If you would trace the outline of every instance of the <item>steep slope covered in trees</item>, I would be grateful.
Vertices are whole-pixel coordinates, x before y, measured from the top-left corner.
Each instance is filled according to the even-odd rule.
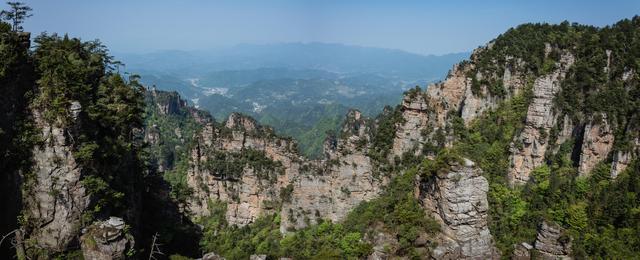
[[[454,66],[447,78],[423,91],[418,87],[405,93],[402,103],[394,108],[387,107],[377,118],[368,118],[355,110],[349,110],[339,130],[324,140],[324,158],[312,160],[299,154],[294,140],[276,135],[272,129],[243,114],[233,113],[223,122],[216,122],[210,115],[189,106],[178,94],[142,88],[135,77],[126,79],[112,70],[114,63],[101,43],[44,34],[36,37],[33,51],[28,52],[28,37],[0,23],[0,80],[7,91],[0,104],[0,136],[3,174],[2,227],[16,238],[15,254],[33,259],[86,257],[147,258],[159,250],[173,258],[196,257],[211,252],[232,259],[248,259],[252,254],[300,259],[355,258],[382,259],[392,257],[451,259],[544,258],[636,258],[640,253],[639,119],[640,111],[640,17],[602,28],[572,24],[526,24],[510,30],[474,52],[469,60]],[[1,253],[14,255],[8,246]]]

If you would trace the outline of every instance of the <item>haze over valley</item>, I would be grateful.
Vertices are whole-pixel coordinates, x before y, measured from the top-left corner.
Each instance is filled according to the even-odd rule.
[[[0,5],[0,259],[39,260],[120,260],[131,259],[176,260],[449,259],[545,259],[640,259],[640,1],[597,1],[333,1],[256,0],[238,1],[139,1],[31,0]]]
[[[224,121],[231,112],[239,112],[253,117],[263,124],[273,126],[278,133],[294,137],[299,142],[301,151],[308,156],[317,157],[322,153],[322,143],[326,137],[326,131],[337,131],[343,117],[349,109],[357,109],[369,116],[375,116],[385,107],[399,104],[403,92],[416,86],[424,87],[431,83],[442,80],[455,63],[468,57],[470,53],[460,53],[437,56],[413,54],[404,51],[321,43],[290,43],[286,44],[254,45],[245,44],[211,51],[159,51],[146,54],[119,54],[119,58],[125,65],[126,70],[140,75],[142,83],[148,86],[156,86],[158,90],[176,91],[196,107],[208,111],[219,121]]]

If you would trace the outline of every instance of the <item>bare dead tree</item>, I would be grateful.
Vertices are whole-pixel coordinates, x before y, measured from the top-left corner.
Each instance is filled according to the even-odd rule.
[[[10,232],[4,235],[0,241],[0,246],[1,246],[5,239],[9,237],[19,231],[18,229],[15,229]]]
[[[154,257],[157,255],[163,255],[165,254],[161,252],[160,247],[160,245],[162,244],[158,243],[157,239],[159,236],[157,232],[156,232],[153,237],[152,241],[151,248],[149,256],[149,260],[158,260]]]

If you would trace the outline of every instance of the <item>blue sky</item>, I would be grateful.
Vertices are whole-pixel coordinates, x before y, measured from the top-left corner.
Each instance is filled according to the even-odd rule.
[[[287,42],[327,42],[397,49],[424,54],[440,54],[467,51],[485,43],[511,27],[528,22],[546,22],[557,23],[564,20],[600,26],[604,26],[640,13],[640,1],[621,1],[617,0],[599,1],[427,1],[303,1],[282,0],[270,1],[215,1],[193,0],[172,1],[166,0],[110,0],[106,1],[88,0],[22,0],[34,9],[34,15],[25,24],[25,30],[37,33],[42,31],[64,33],[87,40],[100,39],[114,52],[148,52],[167,49],[182,50],[200,50],[243,43],[261,44]]]

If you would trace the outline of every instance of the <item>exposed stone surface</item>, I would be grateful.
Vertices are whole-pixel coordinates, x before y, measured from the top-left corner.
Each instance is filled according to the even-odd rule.
[[[578,169],[579,175],[584,176],[588,175],[598,163],[602,161],[607,157],[613,146],[614,142],[614,134],[608,121],[606,114],[601,114],[600,118],[596,119],[592,118],[589,123],[585,126],[582,147]]]
[[[209,214],[208,201],[224,201],[227,205],[227,219],[231,224],[244,225],[252,222],[261,214],[271,212],[273,206],[266,201],[277,202],[279,190],[283,183],[288,183],[287,177],[293,174],[299,167],[297,156],[293,151],[293,143],[288,140],[271,138],[271,133],[259,133],[254,121],[247,119],[240,119],[238,114],[232,114],[229,121],[241,121],[245,123],[238,124],[226,122],[236,130],[225,128],[217,128],[211,123],[207,124],[197,137],[196,145],[191,151],[190,165],[187,177],[187,183],[194,191],[191,203],[188,206],[189,211],[196,215],[201,216]],[[213,172],[206,166],[210,156],[215,156],[215,152],[241,153],[245,149],[253,149],[264,153],[267,158],[282,163],[284,170],[282,174],[270,174],[268,178],[261,177],[261,172],[249,167],[244,167],[239,179],[230,179],[218,172]],[[244,130],[248,128],[251,132]]]
[[[84,259],[89,260],[125,259],[130,249],[133,249],[134,243],[133,237],[125,231],[126,226],[124,222],[121,218],[111,217],[107,220],[97,222],[86,228],[81,238],[81,246]]]
[[[157,91],[155,87],[151,91],[151,93],[156,100],[156,104],[161,114],[165,115],[174,114],[178,113],[179,110],[187,106],[186,100],[181,99],[177,92],[171,92]]]
[[[404,96],[402,103],[402,112],[403,122],[397,129],[392,149],[391,156],[400,156],[406,152],[416,149],[416,153],[421,150],[422,143],[426,140],[422,134],[421,130],[429,128],[429,107],[426,95],[418,95],[415,97]]]
[[[73,101],[70,106],[69,109],[71,115],[73,120],[77,120],[82,110],[82,107],[79,101]]]
[[[567,236],[563,236],[561,228],[555,224],[543,221],[539,227],[539,228],[535,244],[535,248],[541,255],[544,259],[570,259],[571,249],[571,239]]]
[[[615,178],[631,164],[633,159],[637,157],[640,153],[640,131],[634,128],[629,128],[627,134],[631,140],[629,149],[616,151],[613,157],[611,168],[611,177]]]
[[[433,256],[438,259],[484,259],[499,258],[499,254],[495,248],[488,224],[488,203],[487,199],[488,181],[481,175],[482,171],[469,160],[465,159],[463,164],[453,163],[448,171],[420,182],[419,195],[423,205],[428,213],[441,223],[442,229],[441,237],[437,247],[433,251]]]
[[[43,119],[38,111],[34,111],[34,119],[37,127],[41,132],[43,146],[35,146],[32,151],[34,164],[32,169],[33,175],[25,178],[23,198],[24,203],[23,211],[29,222],[33,223],[33,230],[25,230],[25,238],[30,239],[36,243],[36,247],[54,252],[62,252],[77,237],[81,223],[81,215],[89,207],[90,199],[81,181],[81,171],[73,155],[69,138],[70,134],[66,129],[50,124]]]
[[[367,240],[370,241],[373,246],[373,252],[366,258],[369,260],[380,260],[389,259],[391,254],[395,249],[399,247],[399,243],[396,237],[386,232],[375,230],[378,232],[371,232],[375,234],[370,237],[367,237]]]
[[[355,208],[360,202],[372,199],[380,193],[383,185],[387,183],[387,177],[373,175],[371,160],[366,154],[370,137],[369,120],[364,118],[359,111],[351,110],[347,115],[338,138],[329,138],[325,144],[326,159],[312,167],[319,167],[321,174],[305,174],[304,172],[292,179],[293,191],[290,203],[283,204],[281,231],[291,227],[299,228],[305,226],[309,223],[316,223],[316,219],[320,217],[334,221],[338,221],[345,217],[351,209]]]
[[[514,250],[511,259],[516,260],[527,260],[531,259],[531,251],[533,248],[533,246],[525,242],[523,242],[523,243],[515,245],[514,246]]]
[[[402,111],[403,123],[398,125],[391,156],[401,156],[406,152],[412,151],[416,154],[420,154],[425,143],[437,144],[435,138],[437,131],[444,131],[450,121],[451,113],[459,115],[467,126],[486,111],[497,107],[500,101],[520,93],[525,87],[527,73],[523,72],[525,64],[521,59],[515,60],[511,57],[507,57],[504,71],[502,75],[483,75],[480,71],[475,74],[475,79],[491,78],[502,82],[505,92],[503,97],[493,96],[489,91],[488,86],[480,82],[479,93],[472,93],[472,79],[466,75],[475,69],[476,59],[481,52],[491,48],[492,42],[486,46],[475,50],[469,62],[455,65],[449,73],[444,81],[429,86],[425,92],[405,96],[402,102]],[[452,133],[445,133],[445,146],[450,145],[453,140]]]
[[[203,260],[225,260],[225,258],[213,252],[210,252],[206,254],[201,258],[199,259]]]
[[[227,206],[227,219],[231,224],[244,225],[253,222],[259,215],[274,213],[274,203],[280,201],[282,190],[288,193],[282,206],[281,232],[285,232],[289,228],[300,228],[314,222],[319,218],[338,221],[362,201],[374,198],[386,182],[386,178],[377,177],[372,173],[370,158],[366,156],[370,137],[369,122],[357,111],[350,111],[339,137],[329,138],[325,144],[327,158],[322,161],[306,160],[298,154],[292,141],[276,137],[270,128],[259,126],[253,119],[237,114],[231,114],[223,127],[217,127],[211,123],[207,124],[197,137],[196,145],[191,151],[190,165],[186,182],[194,191],[192,200],[188,207],[189,211],[198,216],[209,215],[208,201],[224,201]],[[227,179],[206,167],[212,152],[235,153],[243,152],[246,148],[262,152],[269,159],[282,165],[282,171],[265,180],[263,170],[245,167],[238,179]]]
[[[549,146],[548,142],[550,130],[556,124],[557,118],[552,109],[553,99],[560,89],[560,83],[564,78],[570,66],[574,63],[575,59],[571,54],[566,53],[562,55],[560,62],[556,63],[556,70],[549,74],[536,79],[533,86],[533,99],[528,108],[525,123],[525,127],[519,136],[516,136],[511,146],[510,167],[508,177],[510,184],[521,184],[526,183],[529,179],[529,175],[534,168],[540,166],[544,161],[544,156]]]

